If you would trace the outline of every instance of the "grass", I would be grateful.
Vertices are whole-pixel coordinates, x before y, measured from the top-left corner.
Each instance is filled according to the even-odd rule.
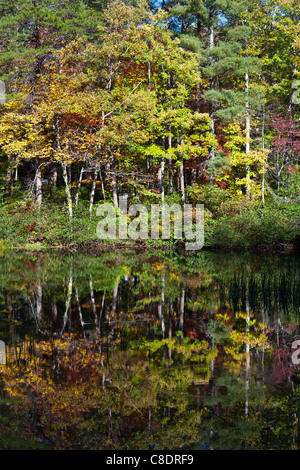
[[[99,240],[96,233],[96,228],[100,218],[96,216],[96,209],[91,218],[89,217],[88,202],[81,201],[73,215],[72,230],[69,223],[67,206],[61,200],[59,204],[45,199],[40,212],[32,200],[24,200],[17,198],[6,202],[0,206],[0,252],[9,249],[21,249],[29,251],[42,251],[50,248],[79,250],[84,247],[117,246],[124,247],[128,246],[162,248],[175,248],[179,240],[151,240],[151,237],[147,240]],[[286,205],[265,207],[264,209],[250,205],[241,212],[232,208],[228,211],[218,209],[215,213],[210,209],[205,208],[205,223],[204,227],[205,239],[205,247],[240,247],[273,246],[277,244],[299,244],[300,208]]]

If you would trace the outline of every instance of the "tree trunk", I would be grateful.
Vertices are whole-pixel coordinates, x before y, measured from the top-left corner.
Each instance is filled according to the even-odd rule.
[[[263,104],[263,112],[262,131],[262,149],[264,153],[265,147],[265,104]],[[262,183],[262,205],[264,208],[265,200],[265,161],[263,164]]]
[[[215,133],[215,124],[214,107],[214,103],[212,99],[210,99],[209,102],[209,106],[210,128],[210,132],[214,137]],[[209,151],[210,173],[210,183],[213,184],[214,182],[214,172],[213,163],[215,155],[215,151],[214,146],[212,146]],[[214,46],[214,29],[212,26],[210,29],[210,36],[209,49],[212,50]],[[210,77],[210,90],[214,90],[214,79]],[[213,65],[213,61],[211,58],[211,66]]]
[[[104,201],[106,200],[105,194],[105,190],[104,185],[102,174],[101,165],[99,167],[99,172],[101,183],[101,185],[102,193]]]
[[[90,294],[92,309],[93,314],[94,318],[95,328],[96,326],[96,330],[98,333],[98,322],[96,306],[95,297],[94,295],[93,282],[92,276],[90,274]]]
[[[165,318],[164,314],[165,298],[165,274],[164,272],[162,276],[161,293],[161,298],[158,304],[158,314],[161,324],[162,333],[163,339],[165,336]]]
[[[11,295],[8,292],[6,295],[6,303],[8,311],[8,318],[13,318],[13,308]]]
[[[66,164],[62,160],[61,162],[64,182],[65,184],[65,188],[67,199],[68,206],[69,220],[71,232],[72,232],[73,211],[72,200],[71,192],[70,187],[70,181],[68,178],[68,169]],[[57,114],[56,116],[56,131],[57,147],[57,148],[61,153],[60,135],[59,118]]]
[[[197,177],[197,172],[196,168],[192,168],[191,171],[191,185],[194,185],[196,183]]]
[[[172,158],[170,157],[168,161],[168,168],[169,186],[169,194],[171,195],[173,192],[173,171]],[[172,129],[171,125],[169,125],[169,129],[168,144],[169,149],[173,148],[172,147],[172,136],[171,131],[172,133]]]
[[[12,169],[10,168],[9,167],[6,174],[5,185],[5,195],[10,195],[12,191]]]
[[[41,166],[39,161],[37,161],[36,178],[36,185],[35,183],[36,189],[36,194],[35,194],[37,205],[39,210],[41,209],[42,199],[42,183]]]
[[[215,151],[214,146],[211,146],[209,152],[210,172],[209,176],[210,182],[212,185],[214,182],[214,169],[213,167],[215,155]],[[210,128],[210,132],[213,136],[215,133],[214,114],[214,105],[212,100],[210,100],[209,105]]]
[[[165,180],[164,182],[165,176],[165,160],[166,159],[162,158],[161,165],[161,171],[160,176],[161,174],[160,181],[160,185],[161,197],[161,201],[164,202],[165,192]]]
[[[250,150],[250,117],[249,96],[249,77],[247,72],[245,75],[245,83],[246,103],[245,108],[246,130],[246,160]],[[249,165],[247,165],[246,170],[246,181],[247,179],[246,188],[246,194],[249,200],[250,198],[250,170]]]
[[[118,293],[119,281],[118,279],[115,283],[113,290],[112,303],[112,313],[115,314],[117,309],[117,303]]]
[[[102,316],[104,311],[105,299],[106,292],[105,289],[102,297],[101,307],[99,315],[99,331],[100,329],[102,318]]]
[[[56,163],[51,163],[49,167],[48,176],[49,180],[49,184],[54,187],[56,187],[57,181],[57,167]]]
[[[84,166],[83,164],[80,171],[80,173],[78,183],[77,191],[75,197],[75,203],[74,205],[76,210],[78,204],[79,196],[80,193],[82,180],[84,171],[85,171]]]
[[[150,92],[151,89],[151,64],[152,63],[148,62],[148,88]]]
[[[37,271],[38,275],[37,286],[36,292],[34,296],[35,302],[35,314],[36,320],[38,327],[40,327],[42,318],[42,287],[40,273],[40,262],[38,259],[37,266]]]
[[[173,159],[169,158],[168,163],[168,168],[169,186],[169,195],[173,194],[173,167],[172,160]]]
[[[183,159],[180,164],[179,170],[179,174],[180,186],[181,199],[184,204],[185,201],[185,190],[184,173],[184,166]]]
[[[78,289],[76,285],[75,290],[75,296],[78,310],[80,322],[82,329],[84,339],[86,337],[84,327],[85,324],[83,320],[82,311],[80,302],[79,298]]]
[[[63,177],[65,185],[65,189],[66,193],[68,206],[69,220],[70,226],[72,230],[73,211],[72,200],[72,198],[69,183],[68,179],[67,166],[65,163],[61,162],[61,164],[63,172]]]
[[[117,185],[117,181],[115,173],[115,161],[113,157],[112,163],[111,165],[108,161],[105,166],[106,172],[106,178],[111,171],[111,177],[110,175],[112,190],[113,204],[117,209],[118,205],[118,200]]]
[[[72,265],[71,265],[69,273],[69,278],[68,285],[67,296],[65,304],[65,310],[63,318],[63,323],[60,335],[61,337],[63,334],[68,320],[70,307],[71,305],[72,292],[73,288],[73,270]]]
[[[173,332],[172,325],[173,306],[173,302],[172,297],[170,297],[169,302],[169,322],[168,335],[169,339],[172,339]],[[172,358],[172,350],[170,347],[168,351],[169,355],[169,360],[173,359]]]
[[[181,291],[180,300],[179,311],[180,315],[179,322],[179,328],[182,332],[183,331],[184,325],[184,315],[185,297],[185,287],[183,287]]]
[[[118,200],[117,183],[116,177],[114,174],[112,177],[112,187],[113,203],[114,207],[118,208]]]
[[[90,197],[90,205],[89,209],[90,217],[91,219],[93,207],[95,195],[97,179],[97,177],[99,170],[99,166],[97,163],[96,168],[94,174],[94,175],[91,192]]]

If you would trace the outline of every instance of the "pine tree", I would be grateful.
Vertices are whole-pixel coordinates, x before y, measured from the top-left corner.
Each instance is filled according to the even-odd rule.
[[[8,80],[8,90],[16,92],[18,84],[21,80],[32,84],[35,78],[42,70],[45,63],[50,60],[53,52],[65,46],[76,37],[86,36],[94,40],[98,35],[98,26],[101,20],[101,15],[99,11],[80,0],[70,1],[57,0],[53,2],[48,2],[44,0],[17,0],[13,2],[5,0],[0,2],[0,46],[1,50],[0,63],[0,73],[2,80]]]
[[[28,105],[36,100],[39,88],[38,81],[43,74],[46,66],[53,58],[54,52],[65,46],[77,37],[86,36],[92,41],[99,37],[98,26],[101,20],[101,15],[100,11],[80,0],[71,1],[57,0],[50,2],[43,0],[17,0],[13,2],[2,0],[0,4],[0,80],[5,82],[8,100],[16,94],[26,96],[26,101]],[[7,182],[11,181],[13,168],[18,164],[18,157],[9,157],[7,172]],[[41,180],[39,158],[36,162],[37,179],[36,190],[37,200],[40,200],[40,184]]]
[[[199,51],[200,57],[200,68],[204,79],[203,96],[206,100],[211,123],[210,130],[213,135],[217,134],[216,127],[217,121],[230,122],[239,115],[243,115],[249,134],[249,115],[252,97],[249,93],[249,77],[252,72],[258,72],[260,64],[258,58],[246,54],[247,42],[251,34],[251,29],[248,25],[243,15],[249,6],[248,0],[240,2],[233,0],[228,1],[220,0],[201,0],[195,1],[187,0],[175,5],[169,4],[170,23],[180,36],[182,46]],[[215,159],[216,149],[212,146],[209,153],[210,182],[214,182],[214,168],[217,163]]]

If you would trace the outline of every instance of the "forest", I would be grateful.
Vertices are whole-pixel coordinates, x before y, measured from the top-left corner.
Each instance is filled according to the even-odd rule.
[[[173,451],[189,454],[199,450],[300,450],[300,278],[299,274],[300,212],[300,0],[0,0],[0,449],[84,450],[119,451]],[[186,250],[188,236],[177,237],[178,215],[171,207],[192,208],[187,222],[196,230],[198,205],[204,222],[204,244],[195,251]],[[99,238],[104,208],[115,216],[119,237]],[[121,237],[121,229],[136,227],[137,237]],[[164,236],[164,209],[169,208],[169,236]],[[124,201],[141,212],[138,217],[130,210],[124,219]],[[146,215],[148,237],[142,237],[142,216]],[[153,223],[161,234],[152,237]]]
[[[69,1],[27,0],[5,1],[0,4],[0,77],[1,81],[0,126],[0,246],[31,247],[82,245],[96,241],[97,207],[104,202],[118,208],[120,195],[127,195],[131,203],[204,204],[205,246],[256,246],[297,245],[299,241],[299,167],[300,133],[299,115],[300,77],[299,0],[186,0],[154,2],[141,1],[101,0]]]

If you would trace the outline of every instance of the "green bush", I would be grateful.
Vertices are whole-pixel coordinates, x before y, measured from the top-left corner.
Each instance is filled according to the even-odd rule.
[[[272,245],[282,243],[295,242],[299,236],[300,216],[299,204],[270,204],[264,208],[260,208],[252,204],[242,205],[231,198],[227,198],[222,202],[220,198],[218,209],[214,208],[210,202],[215,190],[206,192],[209,209],[205,203],[205,199],[201,199],[205,208],[205,246],[239,246]],[[100,218],[96,216],[96,204],[90,220],[89,201],[80,201],[74,214],[71,231],[66,203],[58,205],[45,198],[40,213],[32,199],[10,200],[0,206],[0,239],[4,245],[13,247],[39,244],[45,247],[50,246],[90,243],[97,240],[96,228]],[[174,242],[173,224],[171,222],[171,240],[151,240],[149,235],[148,243],[153,246],[170,245]],[[166,197],[165,204],[179,203],[179,197],[177,193],[171,196]],[[151,223],[151,211],[150,204],[148,204],[149,222],[149,228]],[[217,189],[218,198],[223,194],[223,190]],[[130,201],[130,205],[136,201]]]
[[[291,218],[283,211],[273,208],[258,209],[250,206],[248,209],[242,211],[241,214],[225,214],[217,219],[210,222],[209,236],[206,239],[206,245],[227,246],[240,246],[271,245],[283,243],[293,242],[299,233],[299,224],[296,218]]]

